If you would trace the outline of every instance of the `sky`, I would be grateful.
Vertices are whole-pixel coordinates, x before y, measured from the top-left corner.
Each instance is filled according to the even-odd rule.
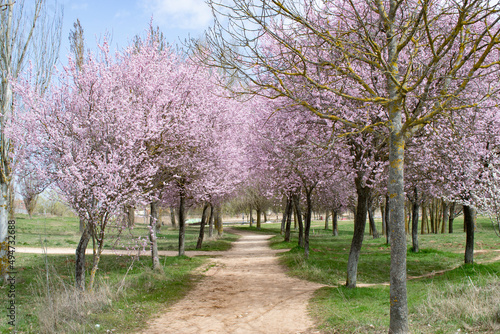
[[[207,4],[202,0],[59,0],[58,3],[63,6],[64,11],[60,55],[60,60],[64,63],[70,51],[68,37],[75,21],[79,19],[83,28],[86,47],[95,50],[96,43],[107,33],[112,36],[111,45],[112,49],[120,49],[127,46],[132,40],[135,35],[144,36],[149,26],[149,22],[153,18],[153,25],[159,27],[170,44],[179,43],[187,38],[194,38],[201,37],[204,30],[209,27],[212,22],[212,14]]]

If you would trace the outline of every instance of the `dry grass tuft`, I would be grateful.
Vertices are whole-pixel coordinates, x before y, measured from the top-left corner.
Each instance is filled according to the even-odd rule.
[[[56,274],[53,273],[48,278],[39,276],[33,288],[33,295],[35,296],[36,314],[38,318],[41,333],[85,333],[96,325],[92,320],[92,315],[100,312],[111,305],[114,293],[118,289],[112,289],[109,285],[104,282],[100,282],[93,292],[86,291],[84,292],[65,282]]]
[[[427,298],[423,304],[417,308],[417,312],[423,316],[430,323],[448,323],[450,322],[460,324],[466,330],[496,333],[500,332],[500,283],[497,278],[492,278],[480,285],[469,280],[460,284],[449,284],[444,288],[431,287],[428,291]]]

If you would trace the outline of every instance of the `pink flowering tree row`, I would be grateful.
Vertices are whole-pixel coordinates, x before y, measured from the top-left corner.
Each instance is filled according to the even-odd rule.
[[[53,183],[86,225],[78,246],[75,272],[77,286],[83,289],[85,282],[85,249],[91,240],[93,248],[93,261],[88,288],[93,286],[108,224],[116,221],[124,206],[158,201],[167,188],[173,189],[182,202],[188,192],[209,194],[215,197],[230,192],[234,184],[235,166],[244,165],[237,155],[238,149],[234,146],[243,141],[230,142],[226,139],[236,115],[234,102],[227,99],[217,84],[217,75],[202,67],[178,56],[172,49],[163,47],[152,38],[111,56],[105,43],[97,55],[89,55],[79,70],[73,61],[59,73],[59,82],[41,96],[29,83],[30,79],[17,81],[16,91],[20,97],[17,102],[18,116],[10,125],[9,134],[19,147],[17,159],[22,163],[36,151],[39,174]],[[183,219],[181,219],[179,253],[183,254]],[[154,245],[156,237],[152,227],[150,239]],[[157,258],[153,252],[153,264],[158,264]],[[219,175],[229,170],[225,178]]]

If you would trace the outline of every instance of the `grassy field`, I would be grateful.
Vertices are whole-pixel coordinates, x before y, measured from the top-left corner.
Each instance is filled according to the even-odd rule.
[[[453,234],[425,234],[419,236],[420,253],[411,253],[411,238],[408,238],[407,268],[409,277],[425,276],[408,281],[408,293],[411,333],[500,333],[500,258],[500,238],[496,236],[488,219],[478,218],[477,227],[475,234],[475,250],[479,252],[474,257],[476,264],[464,266],[465,235],[463,231],[463,222],[459,217],[455,222]],[[303,250],[297,247],[297,233],[293,232],[291,242],[285,243],[282,236],[275,236],[272,240],[272,248],[292,248],[281,256],[282,263],[288,267],[290,275],[324,284],[330,286],[319,290],[311,304],[311,311],[323,331],[330,333],[387,333],[389,321],[389,286],[384,284],[389,281],[390,256],[390,247],[386,245],[385,238],[374,239],[366,233],[358,268],[358,285],[365,284],[369,286],[352,289],[345,288],[347,260],[352,236],[353,222],[344,220],[339,222],[339,237],[332,237],[332,230],[324,230],[322,222],[313,222],[310,239],[310,259],[304,260]],[[279,224],[265,224],[265,230],[269,233],[279,233]]]
[[[77,217],[54,217],[36,216],[30,220],[27,215],[19,215],[16,219],[16,223],[17,245],[29,247],[63,247],[76,248],[80,238],[79,223]],[[142,240],[147,240],[149,231],[143,218],[136,219],[136,223],[133,229],[126,229],[121,232],[112,224],[108,225],[104,247],[106,249],[114,248],[118,249],[122,249],[136,246]],[[176,230],[169,226],[163,226],[157,236],[158,248],[161,250],[178,250],[178,234]],[[236,240],[236,235],[226,234],[223,239],[215,238],[209,241],[207,232],[205,235],[206,241],[203,246],[203,250],[211,251],[216,250],[228,250],[231,246],[231,242]],[[198,236],[199,231],[199,227],[195,226],[187,226],[185,238],[186,244],[186,250],[194,250]]]
[[[16,321],[18,333],[132,333],[144,328],[147,320],[184,296],[200,277],[194,270],[205,262],[205,257],[160,257],[160,261],[163,266],[163,273],[150,271],[151,260],[147,255],[138,259],[127,256],[103,255],[99,265],[96,287],[92,293],[82,294],[74,289],[74,256],[25,254],[17,253],[15,265],[18,273],[16,277]],[[29,220],[25,215],[16,219],[16,240],[18,246],[35,247],[75,247],[79,240],[78,223],[77,218],[50,217],[36,217]],[[122,234],[118,243],[116,230],[110,228],[106,248],[134,243],[138,237],[147,238],[147,226],[139,222],[133,230]],[[158,236],[159,250],[177,250],[178,231],[164,226]],[[237,235],[226,233],[222,238],[213,238],[204,242],[203,250],[228,250],[231,246],[231,242],[237,239]],[[187,227],[186,236],[186,250],[195,249],[199,227]],[[8,325],[7,312],[3,310],[0,314],[0,333],[11,333],[14,329]],[[0,305],[7,305],[7,295],[8,285],[2,285],[0,289]],[[88,255],[87,266],[92,258]]]
[[[161,257],[164,273],[151,272],[149,257],[134,260],[130,257],[107,255],[102,257],[96,288],[92,294],[83,295],[73,289],[74,256],[17,254],[16,300],[18,333],[131,333],[145,327],[146,320],[183,297],[200,277],[194,270],[204,263],[205,259],[200,257],[193,258]],[[462,219],[456,219],[453,234],[427,234],[419,236],[421,251],[416,254],[408,251],[408,277],[415,277],[408,281],[408,295],[411,333],[500,333],[500,252],[500,240],[493,231],[489,220],[478,218],[475,242],[475,265],[463,266],[465,243]],[[292,242],[284,243],[279,233],[280,224],[264,224],[259,233],[277,234],[271,240],[273,248],[290,248],[289,252],[281,254],[281,262],[288,267],[290,275],[324,284],[324,288],[318,290],[309,308],[324,333],[386,333],[389,321],[389,288],[386,284],[389,280],[390,250],[384,238],[374,239],[366,233],[358,269],[358,284],[367,286],[350,289],[343,287],[353,227],[352,220],[341,220],[339,224],[339,237],[332,237],[332,230],[324,230],[322,222],[313,222],[310,239],[311,254],[308,260],[304,259],[303,250],[297,247],[297,233],[292,231]],[[39,217],[31,220],[24,216],[17,218],[16,233],[19,246],[75,247],[79,239],[78,222],[75,218],[53,218]],[[134,229],[118,236],[115,229],[110,229],[106,248],[129,246],[139,237],[147,238],[147,226],[139,221]],[[164,226],[158,236],[159,249],[173,250],[177,248],[177,230]],[[204,250],[226,250],[237,237],[227,233],[224,238],[209,240],[204,244]],[[186,249],[194,249],[198,231],[198,227],[188,227],[186,234]],[[0,314],[0,331],[7,334],[13,330],[7,326],[6,311]],[[6,305],[7,286],[3,286],[4,293],[0,293],[0,304]],[[408,250],[412,246],[408,237]]]

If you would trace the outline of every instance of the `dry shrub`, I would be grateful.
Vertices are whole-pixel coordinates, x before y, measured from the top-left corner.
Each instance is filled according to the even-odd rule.
[[[40,333],[86,333],[95,326],[92,320],[92,315],[100,312],[112,303],[114,289],[104,282],[99,282],[93,292],[86,291],[84,292],[65,282],[55,273],[51,273],[50,277],[38,277],[36,283],[33,287],[33,295],[36,296],[36,314],[38,318],[40,329]]]
[[[433,286],[429,289],[426,301],[416,310],[430,323],[445,323],[453,322],[469,331],[476,331],[496,333],[500,330],[500,283],[497,278],[492,277],[482,284],[475,283],[470,280],[460,284],[446,284],[445,288]]]

